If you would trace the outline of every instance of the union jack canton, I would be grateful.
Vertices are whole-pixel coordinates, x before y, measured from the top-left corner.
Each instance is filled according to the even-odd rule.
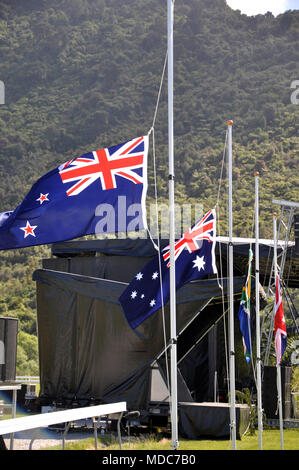
[[[135,184],[143,183],[144,179],[143,174],[138,174],[135,170],[142,168],[144,164],[144,150],[142,144],[145,137],[140,137],[117,147],[113,147],[92,152],[69,161],[59,167],[59,173],[64,184],[78,181],[66,190],[68,196],[78,195],[85,189],[97,180],[100,179],[102,190],[108,190],[117,188],[116,176],[127,179]]]
[[[211,218],[212,211],[210,210],[204,217],[191,228],[190,228],[184,233],[182,238],[175,243],[174,252],[175,250],[175,261],[186,247],[190,254],[199,249],[199,245],[195,242],[205,239],[212,243],[213,234],[215,230],[215,217]],[[165,261],[170,259],[170,250],[169,245],[162,250],[167,252],[162,256]],[[167,264],[168,268],[170,265],[170,260]]]

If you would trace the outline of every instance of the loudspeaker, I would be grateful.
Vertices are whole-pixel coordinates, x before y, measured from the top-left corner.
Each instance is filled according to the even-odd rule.
[[[299,254],[299,215],[298,213],[294,215],[294,229],[295,247],[295,252],[298,256]]]
[[[0,382],[15,381],[16,377],[16,367],[17,345],[18,319],[14,318],[6,317],[0,317]]]
[[[262,394],[262,401],[265,414],[268,419],[279,419],[277,404],[277,371],[276,367],[265,366],[263,371]],[[292,414],[291,399],[291,367],[285,367],[281,366],[281,379],[282,397],[282,401],[283,419],[290,419]]]

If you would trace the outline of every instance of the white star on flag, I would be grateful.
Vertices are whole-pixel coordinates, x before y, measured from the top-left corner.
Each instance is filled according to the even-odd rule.
[[[49,201],[48,197],[49,193],[45,194],[40,193],[40,197],[35,200],[40,202],[40,204],[41,204],[46,201]]]
[[[138,280],[141,280],[143,277],[143,275],[140,271],[136,276],[137,281]]]
[[[204,256],[200,257],[197,255],[195,260],[193,260],[193,264],[194,264],[193,268],[198,268],[198,270],[199,272],[202,268],[204,271],[204,265],[206,264],[204,260]]]
[[[158,272],[157,271],[153,273],[152,278],[154,280],[158,278]]]
[[[25,238],[29,235],[36,236],[34,232],[34,230],[38,227],[36,226],[31,226],[29,221],[28,220],[25,227],[20,227],[20,229],[24,231],[24,238]]]
[[[131,294],[131,298],[134,299],[136,298],[137,294],[136,290],[135,292],[134,290]]]
[[[154,306],[156,302],[155,299],[152,299],[150,303],[150,306],[153,307]]]

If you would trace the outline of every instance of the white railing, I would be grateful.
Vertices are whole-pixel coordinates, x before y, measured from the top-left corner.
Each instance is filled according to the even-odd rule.
[[[71,423],[79,420],[91,418],[100,418],[98,417],[114,414],[120,414],[118,421],[118,428],[119,444],[121,449],[120,422],[123,414],[126,410],[126,402],[121,402],[117,403],[105,404],[86,407],[52,412],[10,419],[0,420],[0,435],[11,434],[11,446],[10,450],[13,450],[13,434],[19,431],[23,431],[31,429],[35,429],[61,423],[67,423],[62,438],[62,448],[65,449],[65,437]],[[95,444],[95,448],[97,448],[97,422],[93,420],[94,424]]]

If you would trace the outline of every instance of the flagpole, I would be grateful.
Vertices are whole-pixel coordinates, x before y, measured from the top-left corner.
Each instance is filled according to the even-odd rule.
[[[169,235],[170,257],[170,324],[171,358],[171,395],[170,400],[172,447],[174,450],[178,448],[178,443],[177,390],[177,344],[176,321],[176,300],[175,277],[175,255],[174,251],[175,235],[175,221],[174,217],[175,213],[174,206],[174,175],[173,124],[173,27],[174,5],[174,0],[168,0],[167,8],[168,18],[168,122],[169,144]]]
[[[229,339],[230,351],[229,362],[230,384],[230,420],[232,443],[232,449],[236,451],[236,420],[235,397],[235,362],[234,339],[234,316],[233,293],[233,246],[232,237],[233,233],[232,202],[232,129],[233,121],[227,121],[228,129],[228,179],[229,187],[228,191],[229,207]]]
[[[256,233],[255,254],[255,279],[256,314],[256,352],[257,356],[256,360],[257,368],[257,394],[258,416],[258,424],[259,446],[259,450],[262,450],[262,433],[263,429],[262,414],[261,374],[261,363],[260,340],[260,313],[259,290],[259,173],[255,171],[255,229]]]
[[[278,404],[279,418],[280,432],[280,436],[281,450],[285,449],[284,448],[283,435],[283,425],[282,402],[281,378],[281,369],[280,362],[281,358],[277,358],[276,362],[277,374],[277,384]],[[277,221],[276,212],[273,215],[273,227],[274,249],[274,264],[275,286],[275,290],[274,313],[274,319],[275,317],[276,310],[277,292],[277,273],[278,275],[277,268]]]

